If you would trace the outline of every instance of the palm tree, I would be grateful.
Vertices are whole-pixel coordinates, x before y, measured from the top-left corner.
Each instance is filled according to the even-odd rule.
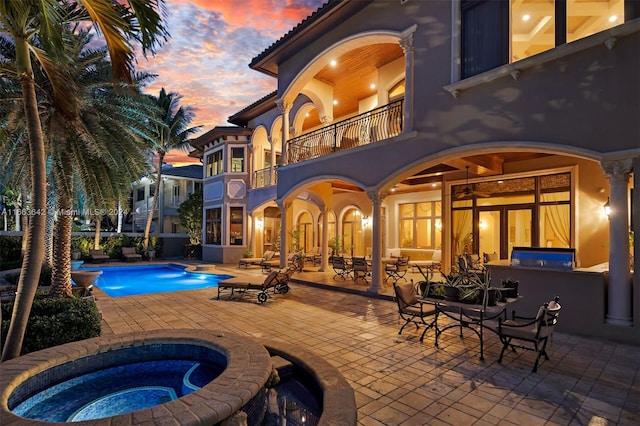
[[[91,50],[86,48],[92,37],[87,29],[72,33],[69,56],[77,58],[70,72],[79,89],[77,120],[70,124],[55,108],[42,113],[44,127],[48,129],[46,139],[52,161],[57,191],[58,211],[64,214],[59,215],[54,242],[54,257],[50,295],[59,296],[71,296],[70,273],[71,232],[72,224],[72,202],[76,188],[82,192],[90,205],[96,207],[96,226],[98,230],[104,207],[113,204],[128,194],[131,182],[139,179],[146,171],[146,154],[148,141],[154,139],[149,127],[145,125],[147,117],[157,112],[139,90],[120,90],[112,84],[110,65],[106,58],[106,49]]]
[[[155,135],[156,139],[152,142],[152,149],[159,159],[156,168],[156,183],[152,203],[147,218],[144,235],[143,249],[147,251],[149,243],[149,237],[154,211],[156,207],[161,185],[162,166],[166,153],[171,150],[177,149],[186,151],[189,145],[188,138],[199,130],[201,126],[188,127],[194,116],[193,111],[191,107],[178,107],[181,96],[174,92],[167,93],[163,87],[157,98],[150,95],[149,98],[154,100],[159,108],[159,114],[152,126],[155,126]]]
[[[112,0],[24,0],[18,1],[0,0],[0,35],[14,41],[16,53],[16,75],[20,82],[22,98],[25,112],[30,158],[33,216],[29,226],[27,249],[24,256],[12,317],[1,359],[3,361],[19,356],[28,319],[37,288],[43,256],[45,225],[46,191],[46,159],[43,133],[38,111],[32,59],[38,62],[45,71],[52,85],[56,103],[63,114],[72,119],[76,116],[74,83],[58,66],[65,62],[62,40],[62,28],[67,22],[93,21],[106,41],[112,63],[114,78],[130,82],[134,61],[133,40],[140,42],[144,53],[152,53],[161,40],[169,36],[162,23],[164,0],[130,0],[125,4]]]

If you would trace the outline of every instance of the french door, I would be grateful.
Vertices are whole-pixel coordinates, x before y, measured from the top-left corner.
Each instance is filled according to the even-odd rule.
[[[533,241],[537,241],[536,231],[534,227],[534,210],[533,206],[503,206],[495,207],[479,208],[477,212],[478,216],[476,221],[473,221],[477,224],[478,246],[478,253],[499,253],[501,259],[509,259],[513,247],[532,247]]]

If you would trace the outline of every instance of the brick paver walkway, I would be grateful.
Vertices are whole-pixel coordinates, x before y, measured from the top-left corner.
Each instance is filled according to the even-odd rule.
[[[476,336],[467,331],[462,340],[454,329],[443,333],[440,349],[434,347],[434,334],[429,330],[423,344],[419,342],[420,331],[408,326],[401,336],[397,334],[401,324],[393,301],[294,284],[287,295],[276,295],[263,305],[257,304],[255,294],[232,300],[216,300],[217,289],[198,290],[128,297],[110,298],[96,288],[97,302],[104,318],[103,335],[133,332],[141,330],[186,328],[230,331],[239,334],[281,340],[304,348],[323,357],[342,372],[356,392],[359,425],[640,425],[640,347],[556,333],[548,351],[552,360],[543,362],[535,375],[530,372],[534,358],[533,352],[508,353],[502,365],[497,363],[500,346],[497,337],[491,333],[486,337],[485,361],[478,360],[479,346]],[[231,274],[258,273],[253,270],[246,272],[230,266]]]

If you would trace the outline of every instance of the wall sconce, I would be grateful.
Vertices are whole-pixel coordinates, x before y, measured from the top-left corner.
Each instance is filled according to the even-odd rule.
[[[483,230],[486,229],[487,229],[488,225],[487,224],[484,220],[480,220],[479,224],[479,228]]]
[[[440,220],[436,220],[435,227],[437,231],[442,231],[442,222]]]
[[[361,222],[363,227],[368,227],[370,224],[370,218],[367,216],[362,216]]]
[[[264,221],[262,218],[257,218],[256,221],[256,225],[257,229],[261,230],[263,229]]]
[[[604,212],[609,219],[611,212],[610,200],[608,196],[607,201],[603,206]]]

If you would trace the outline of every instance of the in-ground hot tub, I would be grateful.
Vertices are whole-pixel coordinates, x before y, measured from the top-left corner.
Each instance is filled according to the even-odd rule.
[[[272,354],[290,364],[296,378],[290,381],[297,387],[294,393],[307,393],[308,408],[298,402],[297,406],[318,424],[328,423],[349,425],[357,423],[354,392],[338,371],[326,362],[302,350],[277,342],[259,343],[252,339],[227,333],[198,330],[159,330],[109,338],[97,338],[67,344],[34,353],[3,363],[0,373],[0,415],[3,425],[47,424],[70,421],[93,425],[136,424],[148,422],[176,424],[215,425],[232,416],[240,414],[253,423],[267,410],[268,393],[278,389],[284,397],[287,393],[287,380],[268,391],[276,379]],[[93,380],[98,388],[105,388],[105,393],[95,396],[87,385]],[[156,384],[145,382],[155,372],[162,379]],[[56,412],[41,404],[50,401]],[[107,382],[104,375],[116,372]]]

